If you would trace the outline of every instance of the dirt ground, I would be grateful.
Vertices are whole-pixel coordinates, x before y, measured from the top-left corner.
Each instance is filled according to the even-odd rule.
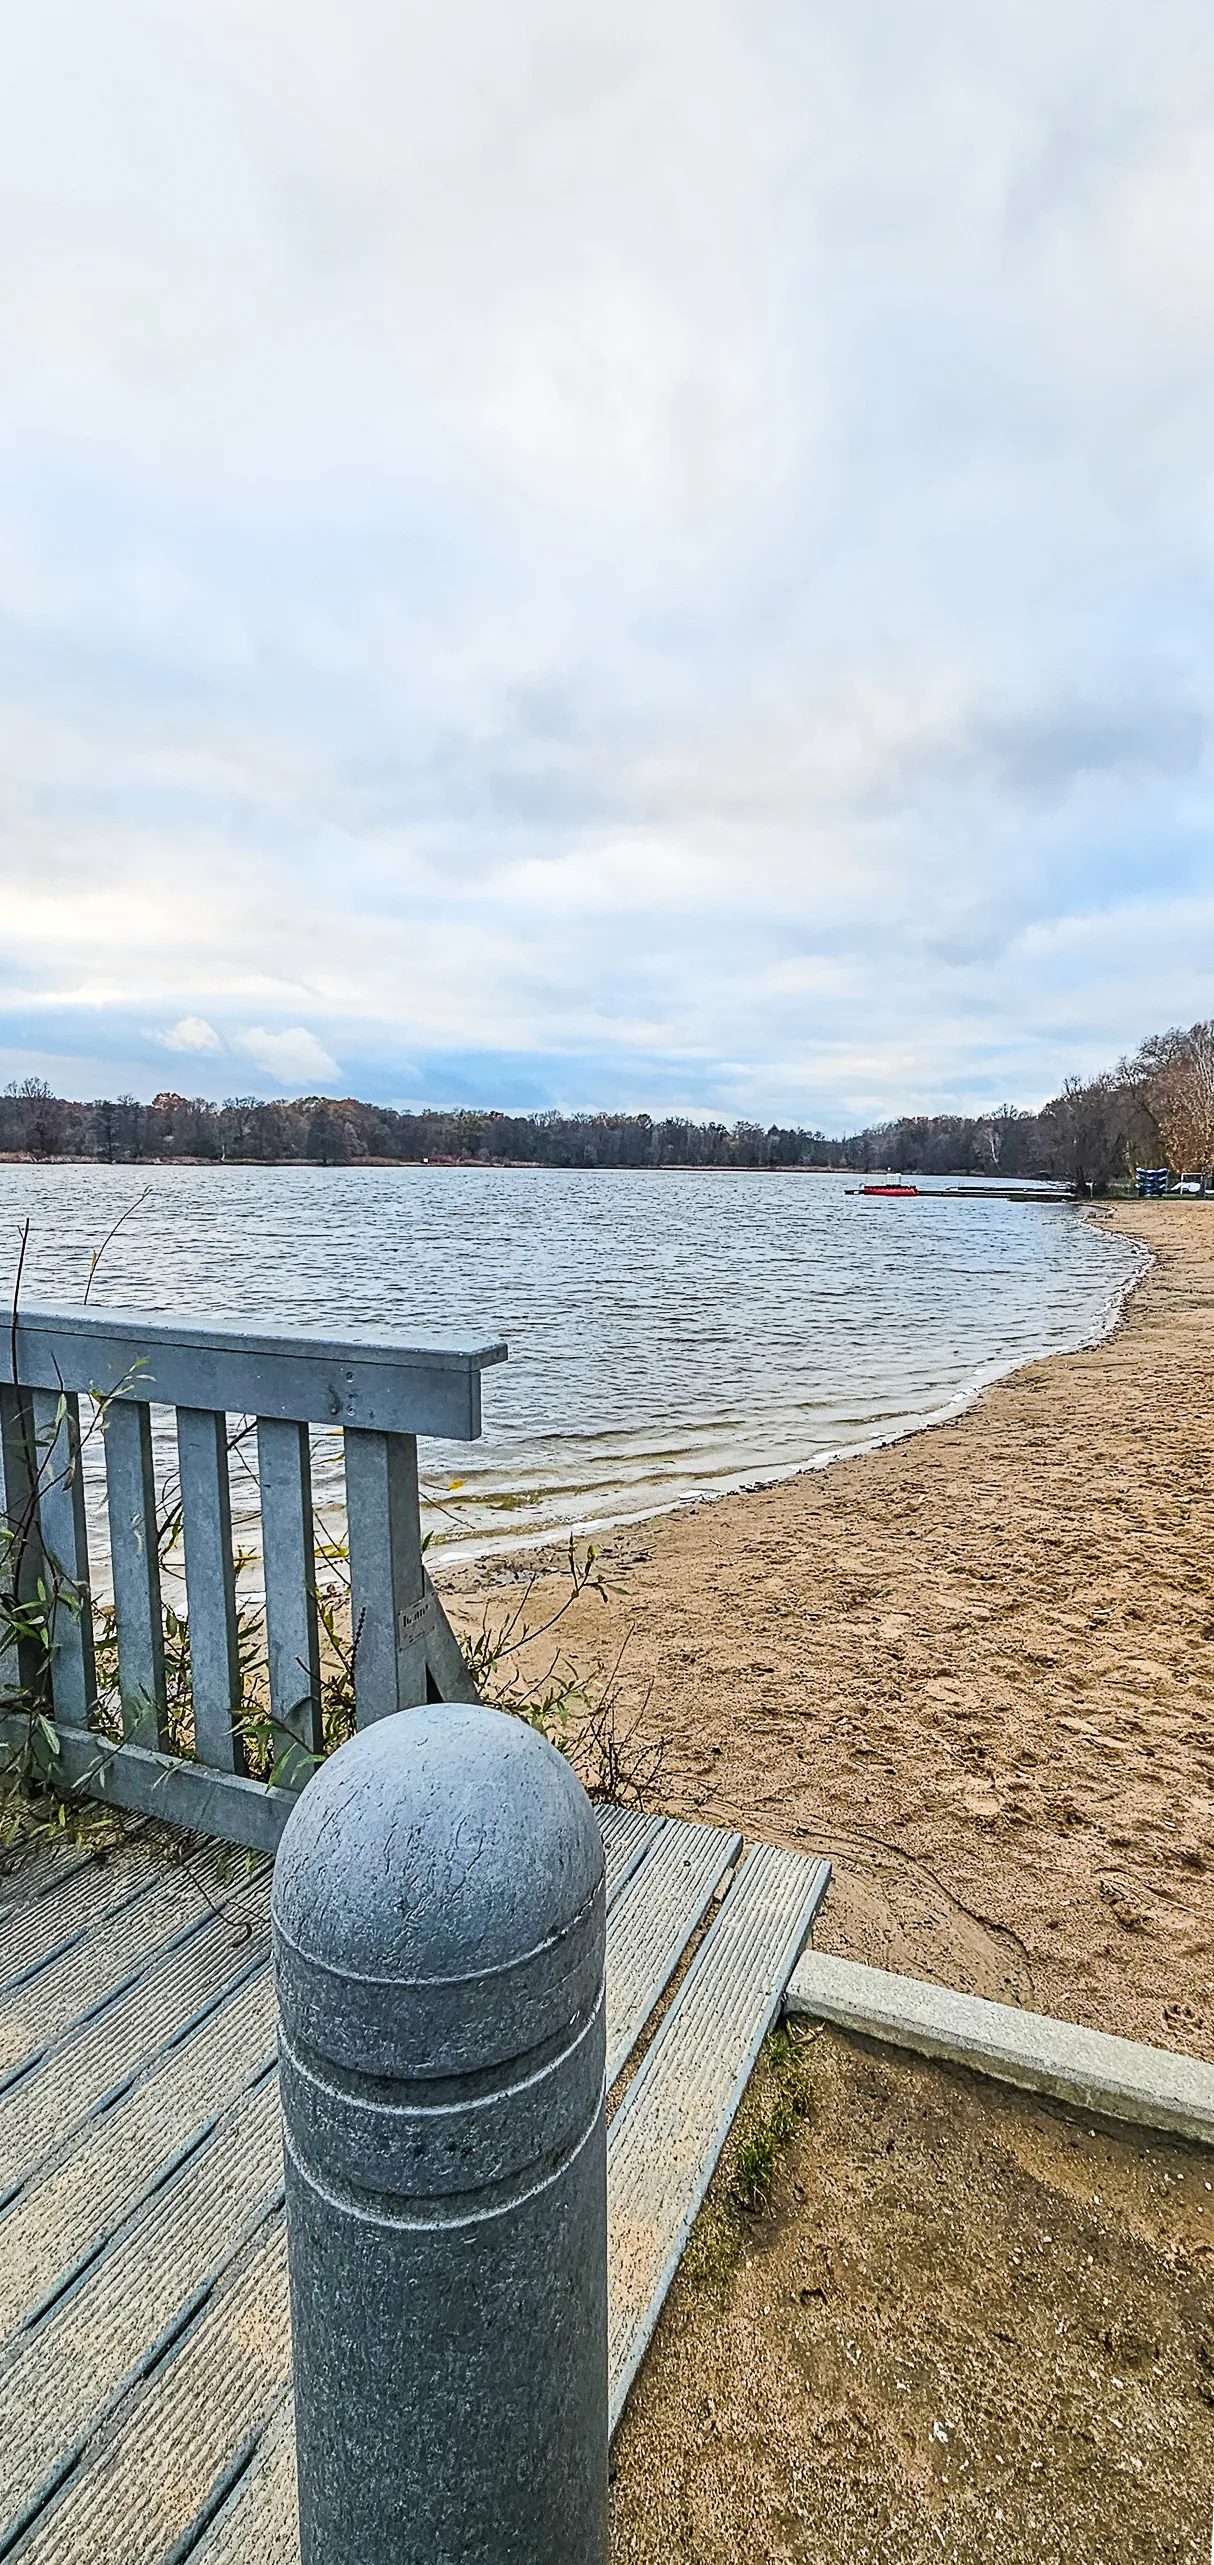
[[[612,1596],[583,1596],[561,1633],[579,1665],[609,1665],[624,1640],[623,1710],[668,1743],[659,1797],[671,1812],[739,1824],[749,1835],[831,1854],[836,1875],[817,1937],[820,1947],[1147,2040],[1214,2056],[1214,1486],[1214,1203],[1130,1204],[1098,1218],[1148,1243],[1156,1260],[1108,1343],[1030,1366],[990,1390],[963,1416],[875,1454],[622,1532],[602,1545]],[[514,1571],[457,1579],[449,1599],[464,1624],[515,1600]]]
[[[733,2205],[729,2158],[715,2184],[618,2432],[614,2454],[612,2565],[933,2565],[1208,2565],[1214,2488],[1214,2154],[1100,2126],[954,2069],[901,2058],[822,2031],[807,2049],[811,2112],[792,2140],[764,2215]],[[763,2069],[748,2095],[742,2131],[764,2113]]]

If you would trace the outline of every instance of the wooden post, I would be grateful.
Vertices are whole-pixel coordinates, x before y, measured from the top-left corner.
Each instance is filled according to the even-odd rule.
[[[436,1696],[428,1675],[426,1640],[432,1615],[421,1551],[415,1436],[346,1429],[344,1444],[357,1714],[359,1726]]]

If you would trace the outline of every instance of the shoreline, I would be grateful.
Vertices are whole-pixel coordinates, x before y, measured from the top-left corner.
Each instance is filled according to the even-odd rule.
[[[1191,1204],[1122,1205],[1088,1214],[1152,1253],[1098,1340],[1004,1373],[956,1415],[837,1463],[617,1530],[598,1547],[611,1595],[581,1597],[558,1634],[577,1667],[608,1669],[623,1646],[619,1716],[645,1739],[668,1738],[659,1799],[671,1809],[835,1858],[818,1947],[1174,2048],[1214,2056],[1214,1598],[1206,1592],[1214,1535],[1209,1466],[1214,1400],[1214,1234]],[[535,1550],[517,1570],[500,1559],[441,1579],[463,1627],[510,1610],[522,1575],[538,1575],[535,1612],[560,1584]]]
[[[592,1542],[597,1549],[618,1536],[669,1523],[687,1513],[788,1486],[811,1475],[868,1458],[904,1444],[968,1414],[988,1393],[1034,1363],[1061,1361],[1106,1343],[1125,1321],[1126,1305],[1151,1268],[1152,1256],[1144,1241],[1141,1260],[1109,1294],[1099,1324],[1075,1346],[1044,1355],[1021,1356],[990,1369],[972,1385],[889,1433],[819,1453],[767,1476],[741,1478],[724,1486],[691,1489],[664,1504],[643,1508],[635,1513],[585,1517],[554,1532],[551,1526],[531,1534],[510,1532],[474,1534],[445,1541],[440,1530],[433,1531],[432,1561],[443,1581],[455,1590],[470,1577],[479,1582],[494,1569],[508,1573],[512,1559],[525,1560],[528,1575],[560,1567],[571,1537],[575,1543]],[[1092,1226],[1111,1220],[1114,1214],[1105,1207],[1075,1206]],[[451,1511],[427,1496],[422,1478],[422,1513],[440,1516]]]

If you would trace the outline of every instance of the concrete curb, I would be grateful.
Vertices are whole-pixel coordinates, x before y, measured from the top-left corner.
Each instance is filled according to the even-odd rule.
[[[1202,2061],[810,1950],[799,1963],[787,1990],[785,2012],[822,2019],[885,2043],[951,2062],[1114,2119],[1133,2121],[1214,2147],[1214,2066]]]

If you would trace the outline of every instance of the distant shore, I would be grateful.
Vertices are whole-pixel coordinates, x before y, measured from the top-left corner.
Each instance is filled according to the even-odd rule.
[[[30,1151],[0,1151],[0,1164],[45,1169],[76,1167],[124,1173],[129,1177],[170,1171],[176,1168],[206,1168],[214,1171],[292,1169],[309,1173],[358,1172],[430,1168],[481,1172],[520,1171],[560,1174],[697,1174],[853,1176],[859,1184],[897,1171],[880,1169],[862,1170],[812,1162],[719,1165],[669,1161],[636,1165],[580,1166],[540,1159],[459,1157],[436,1153],[426,1157],[355,1156],[345,1159],[312,1159],[294,1155],[270,1157],[195,1155],[175,1152],[172,1156],[109,1160],[93,1155],[67,1153],[39,1156]],[[922,1190],[938,1190],[954,1183],[994,1190],[998,1182],[993,1178],[989,1189],[978,1177],[935,1176],[925,1179],[897,1179],[922,1184]],[[1053,1178],[1032,1176],[1016,1180],[1028,1191],[1060,1181]]]
[[[601,1544],[612,1595],[582,1598],[560,1633],[578,1663],[610,1665],[622,1644],[621,1709],[649,1737],[668,1737],[662,1794],[669,1807],[833,1856],[837,1872],[819,1937],[821,1946],[1158,2043],[1214,2056],[1214,1491],[1214,1223],[1192,1202],[1120,1205],[1096,1214],[1155,1258],[1110,1336],[1094,1348],[1033,1363],[986,1391],[960,1418],[824,1470],[618,1532]],[[468,1570],[451,1581],[453,1606],[466,1621],[514,1602],[522,1563]]]

